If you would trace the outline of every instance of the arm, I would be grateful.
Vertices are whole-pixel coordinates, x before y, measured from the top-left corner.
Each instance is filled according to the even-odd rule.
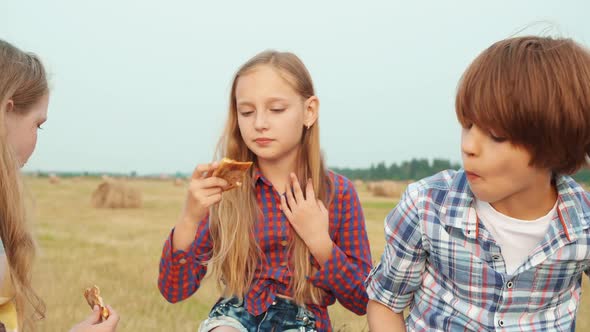
[[[346,178],[338,179],[341,183],[334,183],[337,187],[337,198],[331,206],[333,220],[330,222],[330,214],[322,202],[316,198],[311,181],[307,181],[305,198],[295,174],[291,174],[293,191],[288,187],[285,195],[281,197],[281,208],[292,226],[305,243],[313,256],[320,266],[320,270],[308,278],[315,286],[333,294],[344,307],[360,315],[366,314],[367,295],[363,282],[370,269],[371,256],[365,227],[364,218],[358,197],[351,183]],[[330,226],[335,230],[332,240],[330,233]]]
[[[411,302],[415,292],[421,285],[426,259],[426,253],[422,245],[422,230],[420,222],[418,191],[410,187],[401,198],[399,203],[385,219],[385,232],[386,246],[380,262],[374,267],[366,281],[368,295],[370,300],[377,302],[393,313],[399,313],[400,317],[402,312]],[[383,309],[372,304],[377,318]]]
[[[185,299],[192,295],[198,288],[207,270],[205,263],[210,259],[212,244],[210,237],[208,217],[209,208],[220,201],[222,188],[228,184],[225,180],[209,176],[218,165],[214,163],[197,166],[192,176],[182,216],[171,233],[164,246],[160,262],[158,285],[161,294],[170,302],[174,303]]]
[[[367,312],[369,328],[370,332],[401,332],[406,330],[403,314],[394,312],[386,306],[376,301],[370,300],[368,304]]]
[[[205,262],[209,259],[212,246],[210,238],[208,223],[208,217],[198,223],[193,222],[195,230],[193,231],[189,225],[183,225],[180,222],[172,231],[164,246],[160,262],[158,284],[159,289],[161,293],[169,302],[174,303],[178,302],[187,298],[197,291],[200,285],[202,279],[206,273],[207,269]],[[192,236],[192,240],[184,250],[181,242],[180,248],[176,250],[176,236],[186,241],[187,237]]]
[[[309,248],[313,255],[320,264],[321,268],[315,275],[311,276],[310,281],[316,286],[331,292],[343,306],[355,313],[361,315],[365,314],[368,299],[365,287],[363,283],[371,268],[371,256],[368,238],[366,231],[364,215],[358,196],[352,184],[346,179],[342,179],[344,182],[339,204],[333,214],[333,218],[339,218],[332,223],[338,228],[334,233],[334,239],[329,238],[319,244],[324,246],[322,254],[314,254],[315,249]]]

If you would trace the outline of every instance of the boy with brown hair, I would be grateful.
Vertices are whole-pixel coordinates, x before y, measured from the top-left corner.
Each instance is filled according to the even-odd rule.
[[[456,114],[463,128],[461,145],[463,170],[445,171],[410,185],[397,206],[385,219],[386,247],[380,263],[373,269],[366,282],[369,297],[368,316],[371,331],[472,331],[491,330],[514,331],[573,331],[580,297],[582,275],[590,272],[590,194],[568,176],[583,166],[590,149],[590,52],[572,40],[527,36],[499,41],[480,54],[465,72],[459,85],[456,100]],[[411,309],[405,322],[401,312],[409,305]]]

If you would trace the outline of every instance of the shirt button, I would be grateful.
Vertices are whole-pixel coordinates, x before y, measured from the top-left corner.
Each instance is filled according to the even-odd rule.
[[[179,261],[180,264],[184,264],[188,261],[184,258],[181,258]]]
[[[499,320],[498,323],[499,326],[502,327],[504,326],[504,321],[503,320]]]
[[[500,255],[494,255],[493,254],[492,259],[496,261],[500,260]]]
[[[271,305],[274,305],[272,306],[276,305],[276,303],[274,300]]]
[[[280,242],[281,246],[286,247],[288,244],[289,243],[285,240],[284,240]]]
[[[506,287],[509,289],[513,288],[513,283],[514,282],[510,281],[508,283],[507,281]]]

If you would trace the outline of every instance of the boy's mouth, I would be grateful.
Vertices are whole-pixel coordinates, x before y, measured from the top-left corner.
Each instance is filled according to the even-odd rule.
[[[481,176],[476,173],[469,171],[465,171],[466,176],[469,181],[471,181],[476,180],[481,178]]]

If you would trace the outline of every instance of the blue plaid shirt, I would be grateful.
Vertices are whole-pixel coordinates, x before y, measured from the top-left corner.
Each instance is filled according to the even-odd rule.
[[[550,225],[547,234],[513,275],[507,275],[505,262],[499,247],[477,216],[473,207],[474,198],[463,171],[445,171],[410,185],[397,206],[385,219],[386,246],[380,263],[374,267],[366,281],[369,298],[381,303],[399,313],[410,304],[410,314],[405,320],[409,331],[574,331],[575,319],[581,293],[582,273],[589,274],[590,258],[590,194],[568,176],[559,176],[556,180],[558,195],[557,213]]]

